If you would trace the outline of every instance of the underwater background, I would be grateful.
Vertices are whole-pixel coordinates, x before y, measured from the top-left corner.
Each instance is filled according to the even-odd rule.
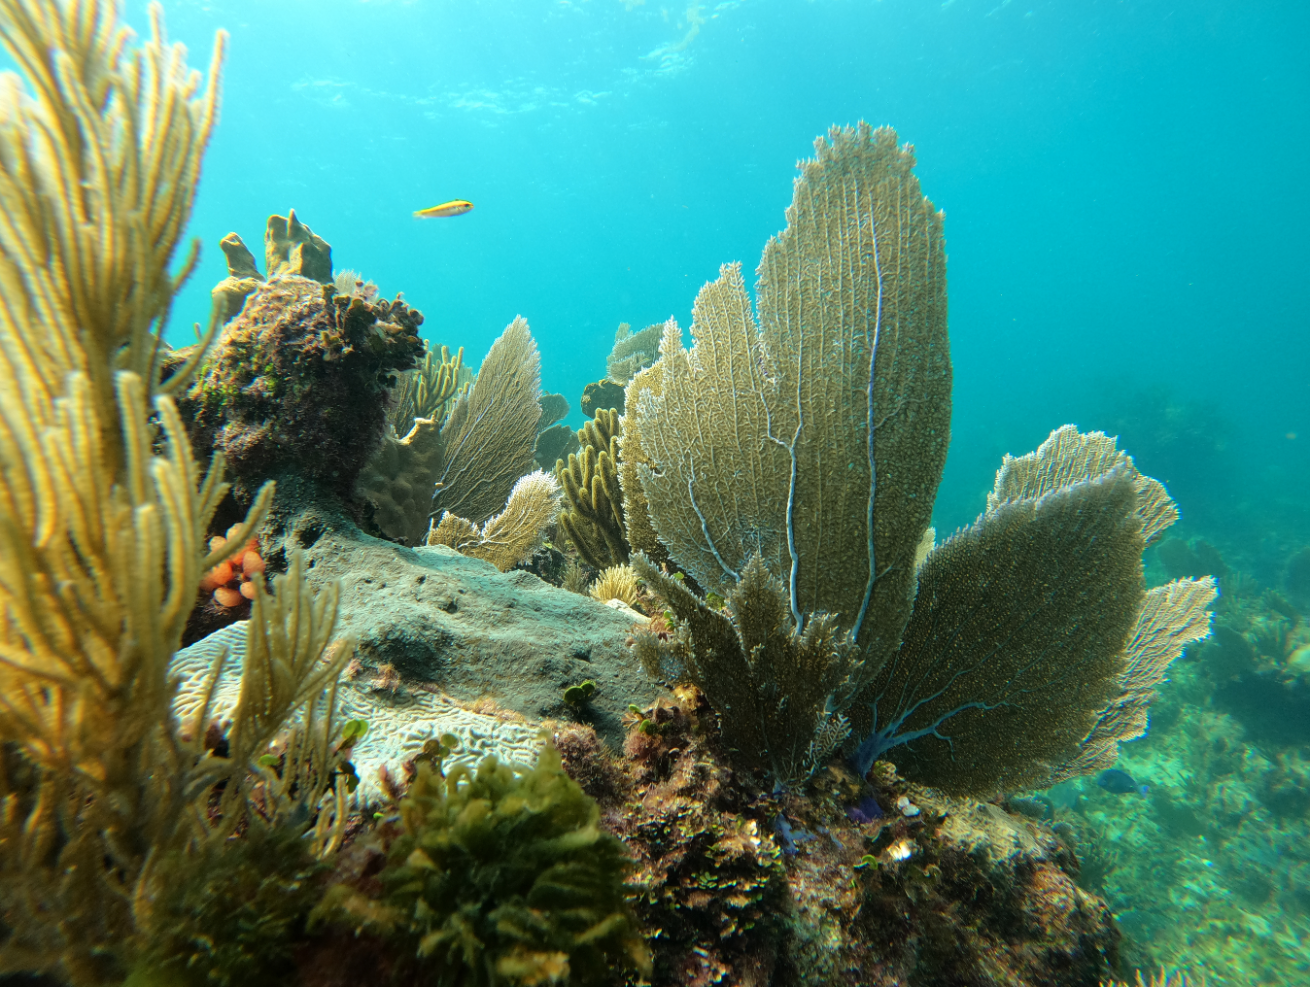
[[[753,265],[762,241],[782,228],[794,164],[832,123],[889,123],[916,148],[923,191],[946,213],[955,412],[951,447],[934,520],[944,534],[978,514],[1002,453],[1028,451],[1062,421],[1118,435],[1141,469],[1166,483],[1184,516],[1171,537],[1147,554],[1151,581],[1213,572],[1222,584],[1215,636],[1183,657],[1153,709],[1151,734],[1127,748],[1119,765],[1147,790],[1114,791],[1085,778],[1030,801],[1026,809],[1077,831],[1086,887],[1104,895],[1142,958],[1205,970],[1213,985],[1310,982],[1310,509],[1310,347],[1304,293],[1309,253],[1310,8],[1295,2],[1089,2],[769,0],[663,6],[653,0],[232,3],[165,2],[169,31],[203,64],[217,27],[232,32],[222,110],[189,231],[205,244],[201,266],[175,304],[169,341],[182,346],[209,316],[209,289],[227,272],[216,242],[232,229],[257,242],[265,216],[294,207],[346,264],[422,311],[428,341],[463,346],[475,362],[517,313],[527,317],[542,353],[542,385],[576,402],[585,384],[600,377],[619,322],[641,327],[674,315],[685,327],[696,292],[728,260]],[[477,205],[464,217],[419,222],[411,212],[459,196]],[[144,4],[130,3],[128,21],[144,30]]]
[[[1079,829],[1086,883],[1109,899],[1121,926],[1156,962],[1203,967],[1217,984],[1310,982],[1310,701],[1307,620],[1310,535],[1310,337],[1304,291],[1310,262],[1310,6],[1257,0],[1018,2],[1011,0],[767,0],[663,5],[655,0],[491,0],[487,2],[357,2],[346,0],[165,4],[170,33],[202,58],[219,26],[232,32],[222,107],[190,229],[205,245],[200,268],[176,303],[170,339],[184,344],[209,311],[208,289],[227,273],[216,241],[232,229],[257,242],[265,215],[294,207],[346,264],[423,311],[428,341],[463,346],[475,362],[517,313],[526,316],[542,352],[542,387],[568,396],[577,427],[582,386],[600,377],[619,322],[638,328],[674,315],[686,327],[696,291],[731,259],[753,268],[762,241],[782,229],[796,163],[832,123],[889,123],[917,150],[922,188],[946,215],[954,394],[953,438],[934,519],[940,533],[970,522],[982,507],[1001,454],[1027,451],[1062,421],[1118,435],[1144,472],[1163,480],[1182,510],[1169,565],[1148,554],[1153,579],[1224,570],[1217,639],[1185,656],[1153,710],[1153,730],[1120,761],[1150,793],[1113,794],[1087,780],[1051,795],[1055,814]],[[459,196],[477,207],[464,217],[419,221],[412,211]],[[144,27],[143,4],[129,4],[128,19]]]
[[[726,261],[743,260],[750,275],[762,242],[782,228],[795,164],[832,123],[891,123],[917,149],[923,190],[945,212],[955,386],[953,443],[934,519],[942,532],[974,519],[1001,454],[1031,449],[1060,421],[1119,434],[1143,470],[1167,483],[1185,518],[1272,580],[1293,548],[1310,540],[1310,342],[1303,299],[1310,207],[1305,178],[1310,138],[1310,9],[1297,2],[1085,2],[778,0],[714,3],[524,0],[430,3],[277,0],[273,2],[166,2],[169,31],[203,61],[219,26],[232,32],[222,108],[190,230],[206,245],[200,269],[176,304],[170,338],[185,343],[209,314],[208,289],[226,274],[217,240],[232,229],[257,240],[265,216],[290,208],[332,243],[338,259],[424,312],[429,340],[463,345],[474,362],[517,313],[526,316],[543,354],[543,387],[569,396],[579,425],[578,394],[600,376],[618,323],[640,327],[675,315],[687,326],[694,294]],[[477,205],[468,216],[422,222],[411,212],[458,196]],[[144,4],[131,3],[127,19],[144,29]]]

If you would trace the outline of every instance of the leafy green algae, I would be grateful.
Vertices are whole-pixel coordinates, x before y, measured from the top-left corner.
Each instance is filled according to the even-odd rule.
[[[378,877],[383,893],[378,897],[345,883],[332,887],[312,919],[377,932],[410,950],[435,985],[525,985],[560,981],[580,985],[606,983],[614,966],[627,966],[649,976],[650,957],[627,900],[626,879],[632,865],[620,840],[599,830],[599,808],[562,769],[559,752],[548,743],[533,769],[518,768],[487,757],[475,771],[459,764],[444,774],[441,762],[451,746],[429,742],[429,760],[418,762],[418,774],[399,806],[398,826],[383,826],[386,863]]]

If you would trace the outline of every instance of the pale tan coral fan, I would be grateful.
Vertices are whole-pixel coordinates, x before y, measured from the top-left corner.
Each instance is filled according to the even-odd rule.
[[[658,322],[635,333],[631,332],[629,324],[623,322],[616,332],[613,348],[607,360],[608,379],[614,383],[626,387],[639,372],[649,367],[656,361],[663,332],[663,325]]]
[[[794,622],[807,612],[831,611],[858,640],[870,673],[896,648],[914,596],[914,554],[929,519],[948,444],[951,377],[946,335],[945,257],[940,214],[920,193],[910,150],[898,148],[893,130],[837,129],[816,143],[817,157],[803,165],[784,231],[766,246],[759,270],[757,324],[738,265],[724,265],[717,280],[700,290],[693,312],[694,348],[685,351],[677,324],[666,324],[661,350],[661,390],[643,389],[633,410],[644,456],[636,471],[658,539],[702,586],[726,596],[748,558],[758,554],[769,571],[783,577]]]
[[[638,603],[639,593],[636,574],[630,565],[618,565],[607,568],[600,573],[589,589],[589,595],[601,602],[607,602],[611,600],[618,600],[631,607]]]
[[[519,480],[515,485],[502,512],[491,518],[481,527],[448,511],[439,524],[434,525],[427,538],[428,545],[445,545],[467,555],[489,561],[502,571],[507,571],[528,558],[540,543],[546,529],[554,522],[559,511],[560,488],[552,474],[537,470]]]
[[[540,417],[540,356],[525,319],[516,318],[493,344],[478,372],[476,382],[456,402],[441,430],[444,460],[432,512],[437,516],[446,510],[480,525],[501,508],[515,483],[533,470],[537,421]]]
[[[993,489],[988,496],[988,509],[993,510],[1006,499],[1035,498],[1049,491],[1079,479],[1102,474],[1119,467],[1129,471],[1134,480],[1138,496],[1138,512],[1148,546],[1157,540],[1161,533],[1178,519],[1178,509],[1160,482],[1139,472],[1130,456],[1116,449],[1116,440],[1100,432],[1080,433],[1074,425],[1065,425],[1053,431],[1035,452],[1019,457],[1005,456]]]
[[[859,731],[871,730],[869,756],[882,752],[928,784],[950,791],[984,794],[1050,784],[1113,765],[1120,744],[1145,732],[1148,705],[1169,666],[1188,642],[1206,636],[1215,589],[1212,579],[1182,580],[1145,592],[1140,552],[1178,513],[1160,483],[1139,473],[1108,437],[1067,426],[1056,430],[1033,454],[1006,458],[984,514],[971,526],[930,551],[922,566],[914,612],[898,655],[855,700],[850,712]],[[902,705],[905,694],[928,697],[911,708]]]

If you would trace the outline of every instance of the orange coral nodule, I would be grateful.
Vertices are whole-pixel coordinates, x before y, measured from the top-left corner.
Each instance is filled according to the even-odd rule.
[[[240,605],[244,600],[253,600],[255,593],[254,584],[250,581],[254,574],[265,572],[265,563],[258,551],[258,539],[252,537],[245,546],[230,558],[220,563],[203,576],[200,582],[200,591],[213,593],[213,598],[218,605],[229,608]],[[218,551],[239,531],[240,525],[233,525],[228,530],[226,537],[216,536],[210,539],[210,551]]]
[[[203,576],[200,585],[201,590],[206,591],[213,590],[224,586],[232,580],[233,576],[232,566],[228,560],[220,563]]]
[[[243,602],[244,598],[243,594],[239,591],[226,586],[221,586],[213,591],[214,600],[222,606],[230,608],[238,605]]]

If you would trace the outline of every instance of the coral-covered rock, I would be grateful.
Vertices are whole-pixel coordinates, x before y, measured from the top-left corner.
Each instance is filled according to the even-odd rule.
[[[715,734],[712,713],[700,695],[690,688],[633,715],[624,755],[617,765],[604,766],[605,751],[575,732],[559,738],[566,769],[603,805],[605,822],[637,858],[638,905],[656,962],[652,984],[823,985],[926,987],[1049,985],[1098,987],[1115,969],[1119,936],[1105,902],[1074,883],[1079,867],[1073,854],[1046,825],[988,803],[946,797],[898,778],[892,765],[880,761],[867,784],[840,767],[829,768],[805,792],[764,793],[730,770]],[[613,767],[620,767],[627,783],[616,782]]]
[[[575,738],[564,739],[565,768],[602,804],[604,823],[624,841],[639,863],[632,882],[637,888],[637,912],[645,926],[655,965],[653,984],[702,986],[713,984],[758,985],[789,983],[783,976],[782,950],[787,887],[780,851],[768,831],[767,816],[749,803],[753,794],[735,785],[732,771],[699,725],[709,710],[698,693],[688,689],[676,703],[663,700],[628,719],[633,723],[620,765],[627,783],[619,786],[598,762],[604,751],[589,751]]]
[[[223,330],[182,406],[192,419],[192,440],[200,456],[223,451],[239,500],[247,500],[264,480],[289,473],[312,479],[340,495],[348,496],[357,475],[384,435],[388,392],[397,372],[412,368],[425,350],[417,332],[423,316],[402,301],[367,300],[357,295],[335,295],[333,287],[299,276],[284,276],[260,285],[245,301],[239,313]]]
[[[790,826],[810,835],[787,861],[792,900],[793,961],[809,981],[865,987],[1044,984],[1095,987],[1110,974],[1117,960],[1118,934],[1106,903],[1076,885],[1077,860],[1046,826],[991,804],[943,796],[898,779],[889,765],[880,765],[872,794],[838,769],[831,769],[810,800],[788,799],[785,807],[796,815]]]
[[[663,691],[637,668],[626,645],[634,618],[584,596],[557,588],[526,571],[499,572],[493,565],[440,546],[407,549],[363,534],[340,512],[320,506],[297,510],[295,482],[281,485],[268,532],[270,565],[296,547],[305,552],[311,583],[341,582],[338,631],[357,640],[362,682],[371,678],[382,665],[392,665],[402,684],[379,699],[403,707],[407,695],[422,690],[442,692],[464,703],[489,702],[538,722],[547,718],[570,720],[581,715],[562,700],[565,688],[589,678],[598,686],[585,711],[585,720],[613,747],[621,746],[625,734],[621,720],[630,703],[649,704]]]

